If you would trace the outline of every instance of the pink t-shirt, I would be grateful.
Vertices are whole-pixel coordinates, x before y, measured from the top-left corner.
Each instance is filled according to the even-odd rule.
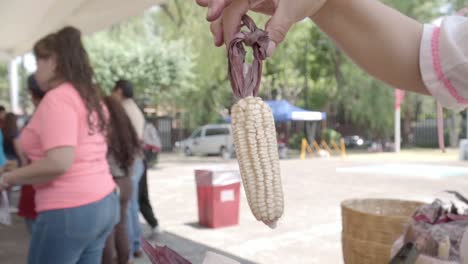
[[[115,184],[110,173],[106,157],[107,148],[106,139],[102,133],[89,133],[89,128],[87,120],[87,110],[79,94],[70,83],[65,83],[47,93],[27,126],[23,129],[20,139],[22,149],[32,162],[39,160],[45,157],[47,151],[58,147],[71,146],[75,148],[75,159],[71,167],[67,172],[48,183],[35,186],[36,191],[36,208],[38,212],[49,210],[77,207],[95,202],[103,198],[113,191]]]

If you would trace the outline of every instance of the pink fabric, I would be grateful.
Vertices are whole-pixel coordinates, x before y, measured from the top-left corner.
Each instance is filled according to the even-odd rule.
[[[442,67],[439,51],[440,37],[440,28],[436,27],[433,32],[432,43],[432,48],[433,66],[439,80],[443,84],[450,94],[450,95],[454,97],[458,103],[463,104],[468,104],[468,99],[463,98],[457,91],[449,79],[445,75],[444,71]]]
[[[22,149],[32,162],[45,158],[46,151],[59,147],[70,146],[75,148],[75,159],[70,169],[64,174],[49,183],[35,186],[36,191],[36,210],[39,212],[48,210],[70,208],[88,204],[98,201],[113,191],[115,184],[109,171],[106,157],[107,147],[106,140],[103,134],[99,133],[90,134],[87,119],[87,110],[80,96],[71,84],[65,83],[47,93],[30,121],[21,134],[20,140]]]

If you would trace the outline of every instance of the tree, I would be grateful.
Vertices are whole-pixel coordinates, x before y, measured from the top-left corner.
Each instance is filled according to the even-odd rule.
[[[107,31],[96,34],[85,41],[95,71],[96,79],[103,89],[109,91],[113,86],[115,81],[121,78],[131,80],[136,88],[138,97],[143,103],[151,105],[163,103],[170,106],[176,106],[179,99],[184,93],[195,88],[192,84],[194,77],[192,72],[194,56],[186,42],[182,41],[166,41],[147,30],[148,18],[142,16],[116,26]]]
[[[198,7],[194,1],[181,1],[175,0],[170,2],[163,8],[165,12],[157,12],[153,13],[153,18],[159,30],[157,30],[162,38],[167,41],[182,41],[186,44],[187,48],[191,47],[195,57],[193,70],[192,72],[195,77],[193,83],[194,89],[185,92],[181,94],[181,100],[184,101],[185,109],[183,117],[187,126],[192,127],[203,124],[219,121],[221,112],[226,109],[231,107],[234,101],[227,76],[227,62],[225,49],[214,47],[208,23],[203,18],[205,15],[205,10]]]
[[[8,104],[9,92],[9,88],[8,69],[8,64],[6,63],[0,63],[0,104],[5,106]]]
[[[273,57],[267,60],[264,73],[264,82],[262,83],[263,95],[268,98],[272,98],[272,92],[275,91],[281,97],[306,108],[321,110],[325,109],[329,100],[335,96],[337,90],[334,74],[335,73],[333,59],[335,49],[327,38],[311,23],[299,23],[288,35],[286,40],[278,49]]]
[[[129,78],[137,84],[139,92],[154,103],[173,105],[180,109],[187,126],[192,127],[202,124],[219,121],[221,113],[225,113],[235,101],[231,91],[227,75],[226,49],[213,47],[208,22],[204,21],[205,9],[197,7],[194,1],[173,0],[143,15],[90,38],[87,44],[96,69],[97,80],[109,90],[116,78],[121,77]],[[270,99],[280,97],[307,109],[326,111],[331,117],[335,116],[338,121],[351,123],[358,128],[365,128],[368,134],[388,138],[393,131],[393,90],[364,73],[342,54],[328,38],[316,26],[308,22],[301,22],[292,29],[273,57],[268,59],[265,64],[260,93],[263,98]],[[416,0],[384,0],[384,2],[423,22],[429,22],[445,13],[451,13],[468,2],[467,0],[436,0],[432,1]],[[414,94],[409,94],[403,106],[404,127],[406,136],[410,134],[411,121],[433,115],[434,99]],[[260,27],[268,18],[256,14],[251,14]]]

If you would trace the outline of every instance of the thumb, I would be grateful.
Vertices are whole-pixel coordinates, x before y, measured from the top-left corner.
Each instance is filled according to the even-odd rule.
[[[270,40],[271,40],[268,46],[267,56],[271,56],[276,48],[286,37],[287,33],[294,23],[294,22],[289,19],[288,18],[283,11],[285,8],[278,8],[266,25],[266,30],[269,36]]]

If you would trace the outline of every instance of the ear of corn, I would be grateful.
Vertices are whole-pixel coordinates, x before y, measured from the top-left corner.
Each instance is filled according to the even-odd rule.
[[[275,126],[271,109],[260,98],[250,96],[242,99],[232,107],[232,125],[234,142],[244,188],[250,208],[256,219],[263,222],[272,228],[275,228],[278,220],[282,216],[284,208],[284,200],[280,173],[277,143]]]

